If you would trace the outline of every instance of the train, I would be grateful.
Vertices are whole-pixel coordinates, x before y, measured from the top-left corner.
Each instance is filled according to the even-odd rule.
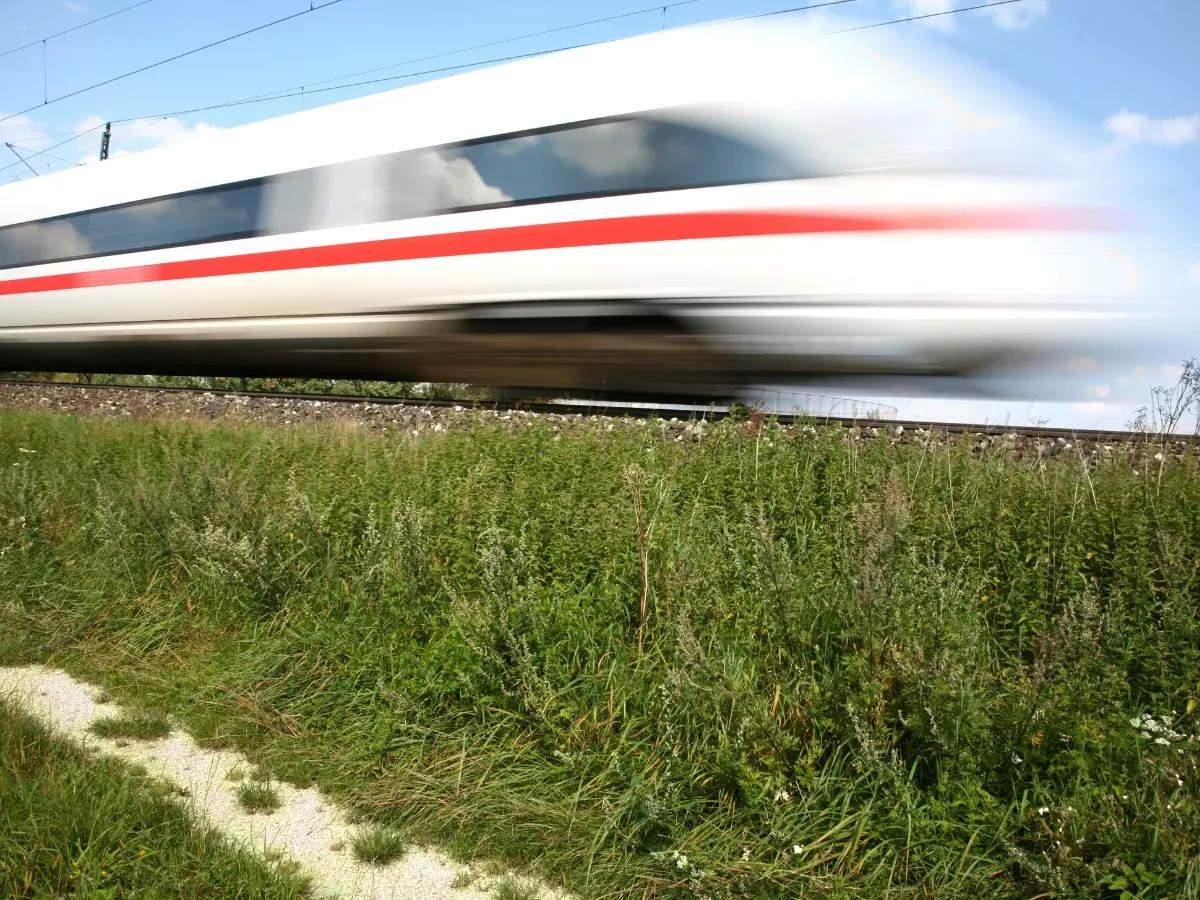
[[[796,26],[738,22],[677,29],[524,59],[235,127],[0,188],[0,370],[325,377],[476,383],[506,388],[621,395],[726,395],[744,385],[809,383],[818,378],[964,377],[1094,350],[1124,333],[1133,314],[1116,221],[1100,190],[1072,171],[1070,126],[997,78],[941,48],[877,31],[822,36]]]

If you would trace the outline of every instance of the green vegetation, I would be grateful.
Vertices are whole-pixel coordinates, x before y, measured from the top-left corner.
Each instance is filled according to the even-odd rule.
[[[264,813],[269,814],[275,812],[280,806],[279,794],[269,784],[259,781],[249,781],[241,784],[236,790],[236,795],[239,803],[248,813]]]
[[[352,848],[357,859],[363,862],[383,866],[401,857],[407,848],[402,837],[387,827],[375,825],[365,828],[357,834],[353,841]]]
[[[105,898],[242,897],[298,898],[305,895],[305,882],[287,869],[267,865],[210,830],[195,825],[181,807],[167,798],[164,788],[113,760],[94,757],[72,744],[52,738],[37,723],[19,711],[0,703],[0,897],[15,898],[78,896]]]
[[[98,719],[93,723],[90,730],[102,738],[122,738],[145,740],[159,739],[167,736],[171,730],[170,722],[163,716],[150,712],[132,710],[113,716],[109,716]]]
[[[507,878],[499,883],[490,893],[494,900],[536,900],[538,894],[532,887],[523,884],[515,879]]]
[[[0,372],[0,382],[25,380],[46,381],[68,384],[84,384],[100,386],[142,386],[199,388],[207,390],[233,390],[263,392],[325,394],[443,400],[478,401],[494,399],[496,392],[486,387],[464,384],[331,379],[214,377],[202,376],[173,376],[23,372]]]
[[[374,437],[351,429],[242,429],[95,420],[0,412],[0,662],[49,661],[104,684],[116,697],[167,709],[210,746],[235,746],[278,779],[313,780],[368,820],[464,855],[482,851],[561,882],[582,896],[910,896],[915,897],[1194,896],[1200,893],[1200,566],[1200,469],[1195,458],[1154,460],[1154,447],[1020,459],[1011,449],[850,439],[840,430],[780,429],[756,419],[705,427],[703,438],[663,441],[659,426],[480,422],[471,428],[431,435]]]

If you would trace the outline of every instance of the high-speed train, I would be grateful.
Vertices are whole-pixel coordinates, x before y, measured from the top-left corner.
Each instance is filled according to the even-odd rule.
[[[532,58],[259,122],[0,188],[0,370],[390,378],[618,392],[715,393],[749,382],[802,380],[815,375],[952,374],[1015,366],[1110,338],[1122,329],[1124,272],[1107,215],[1096,212],[1096,195],[1071,174],[1070,142],[1053,117],[942,52],[876,33],[819,37],[796,29],[740,23],[682,29]]]

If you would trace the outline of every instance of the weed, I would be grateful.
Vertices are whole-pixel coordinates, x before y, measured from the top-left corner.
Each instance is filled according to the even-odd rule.
[[[90,730],[98,736],[111,739],[124,738],[142,740],[152,740],[164,738],[171,732],[171,724],[164,716],[154,713],[142,711],[128,711],[112,716],[107,716],[97,719],[92,725]]]
[[[103,421],[48,414],[0,412],[0,469],[0,660],[54,662],[169,712],[202,742],[239,749],[285,780],[309,780],[377,825],[471,858],[483,847],[507,866],[529,865],[582,896],[880,895],[979,898],[1087,895],[1135,860],[1165,883],[1148,888],[1165,896],[1200,893],[1200,569],[1200,468],[1194,453],[1147,469],[1141,443],[1085,458],[1072,451],[1020,459],[1006,442],[853,440],[841,431],[748,418],[705,426],[688,442],[663,441],[663,424],[478,419],[455,431],[373,437],[360,432]]]
[[[359,831],[353,840],[352,848],[356,858],[363,862],[379,866],[384,866],[401,857],[406,850],[406,845],[402,837],[393,830],[382,826],[370,826]]]
[[[492,888],[491,893],[492,900],[537,900],[538,891],[532,887],[514,878],[508,877]]]
[[[251,781],[241,784],[235,792],[239,803],[248,813],[262,813],[269,814],[274,812],[280,807],[280,800],[277,792],[269,784]]]
[[[477,876],[473,872],[468,869],[463,869],[458,872],[451,881],[450,886],[452,889],[461,890],[468,888],[477,881]]]

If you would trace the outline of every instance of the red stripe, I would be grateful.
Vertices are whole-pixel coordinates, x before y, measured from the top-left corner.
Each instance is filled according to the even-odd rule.
[[[1075,210],[1002,209],[970,212],[842,213],[814,212],[712,212],[651,215],[527,225],[260,252],[0,281],[0,295],[148,282],[417,259],[558,248],[746,236],[911,230],[1007,230],[1076,228],[1091,222]]]

